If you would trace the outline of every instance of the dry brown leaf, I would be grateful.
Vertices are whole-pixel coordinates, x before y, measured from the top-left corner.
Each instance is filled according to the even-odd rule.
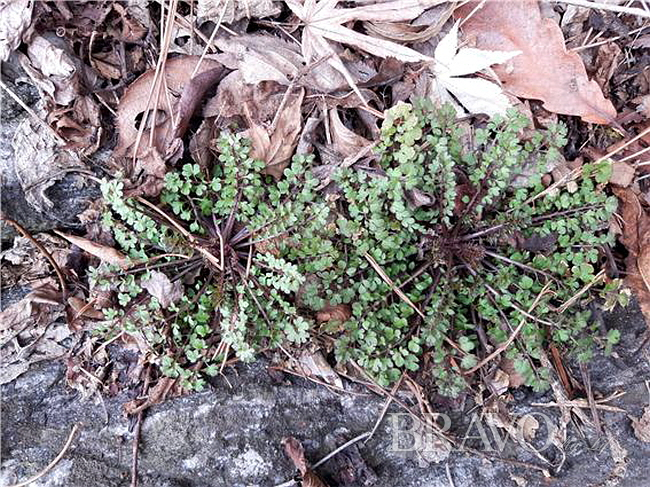
[[[635,435],[639,440],[650,444],[650,405],[644,409],[643,415],[638,419],[631,417],[632,425]]]
[[[0,3],[0,61],[7,61],[11,52],[17,48],[21,43],[23,34],[30,25],[34,3],[32,0],[2,0]]]
[[[344,157],[344,158],[354,156],[372,144],[372,142],[354,132],[346,127],[341,120],[337,108],[329,109],[329,115],[330,123],[329,127],[334,150]]]
[[[177,396],[181,394],[181,390],[177,379],[166,377],[161,377],[153,387],[148,391],[148,395],[144,402],[138,398],[130,401],[124,404],[124,410],[126,414],[131,415],[136,413],[149,407],[160,403],[169,396]]]
[[[128,269],[131,265],[131,261],[123,254],[117,250],[106,245],[96,243],[88,239],[67,234],[55,230],[54,233],[67,240],[78,247],[105,262],[111,264],[119,266],[123,269]]]
[[[84,299],[74,296],[68,297],[68,303],[75,313],[76,317],[80,316],[97,320],[101,320],[105,318],[103,312],[95,308],[92,303],[87,303]]]
[[[626,283],[633,291],[638,301],[647,323],[650,327],[650,216],[643,208],[636,194],[629,188],[620,188],[613,186],[612,190],[620,200],[619,213],[623,221],[622,235],[618,238],[628,251],[628,255],[625,261],[627,274]]]
[[[297,145],[302,125],[301,108],[305,90],[301,88],[296,95],[290,95],[282,111],[278,116],[276,126],[269,129],[252,122],[250,127],[246,132],[246,136],[250,138],[252,146],[251,157],[265,162],[266,166],[263,172],[278,179],[282,176],[284,169],[288,166]]]
[[[22,236],[15,236],[12,247],[0,253],[0,262],[1,282],[3,288],[18,286],[29,286],[52,276],[54,271],[50,263],[43,253],[38,250],[30,240]],[[33,235],[37,241],[46,248],[57,264],[62,269],[67,267],[68,259],[71,253],[70,246],[65,242],[58,238],[45,233]]]
[[[350,319],[352,312],[351,308],[348,304],[343,304],[333,305],[327,304],[319,311],[317,313],[316,317],[317,321],[321,323],[326,322],[334,322],[332,321],[343,323]]]
[[[48,121],[58,135],[68,143],[66,147],[77,151],[83,155],[88,156],[94,153],[99,147],[101,140],[101,119],[99,107],[95,101],[88,96],[82,96],[75,99],[71,108],[63,108],[52,111],[48,114]]]
[[[328,487],[308,466],[304,453],[304,449],[301,443],[296,439],[292,437],[288,437],[283,439],[281,443],[284,448],[286,454],[300,473],[302,477],[302,487]]]
[[[256,123],[261,123],[271,120],[277,112],[286,89],[278,83],[271,81],[261,82],[255,85],[245,83],[240,70],[236,70],[226,76],[219,84],[216,95],[206,102],[203,112],[203,118],[217,117],[221,119],[229,119],[233,117],[245,118],[247,109],[250,118]]]
[[[518,97],[542,100],[546,109],[552,112],[569,115],[577,115],[587,122],[603,124],[611,123],[616,116],[616,111],[611,102],[604,97],[597,81],[589,81],[583,62],[577,53],[567,51],[561,29],[554,20],[542,18],[537,0],[523,0],[516,2],[488,0],[463,23],[463,33],[480,49],[523,52],[503,65],[494,68],[505,89]],[[476,3],[469,3],[456,10],[455,15],[464,18],[476,7]]]
[[[536,433],[540,426],[538,421],[532,415],[528,414],[523,416],[518,419],[517,424],[519,430],[523,436],[524,441],[532,441],[534,438]]]
[[[114,152],[116,157],[133,155],[138,135],[138,121],[147,112],[156,109],[157,115],[154,128],[153,146],[162,156],[169,152],[169,148],[174,139],[180,137],[189,120],[188,113],[193,112],[206,89],[225,74],[222,65],[214,60],[204,59],[194,77],[192,75],[199,60],[199,56],[184,56],[166,60],[164,74],[164,84],[167,88],[167,93],[163,90],[156,101],[155,89],[150,102],[149,96],[155,81],[155,70],[149,70],[132,83],[124,94],[119,103],[117,120],[118,142]],[[148,143],[151,129],[147,127],[143,132],[137,156],[144,155],[148,148]]]

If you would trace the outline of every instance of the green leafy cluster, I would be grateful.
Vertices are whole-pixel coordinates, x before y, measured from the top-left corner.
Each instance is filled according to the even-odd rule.
[[[609,177],[610,165],[585,166],[581,177],[569,185],[547,192],[541,177],[566,142],[562,126],[535,132],[526,140],[521,139],[528,120],[514,112],[508,119],[495,118],[474,133],[469,142],[451,107],[436,111],[424,105],[399,104],[388,112],[383,128],[377,168],[339,170],[334,178],[340,188],[336,219],[338,238],[333,259],[340,264],[321,274],[319,293],[330,303],[349,303],[353,313],[337,343],[338,360],[354,360],[385,384],[397,379],[403,370],[417,371],[424,351],[429,354],[429,372],[443,392],[453,395],[465,386],[462,371],[478,363],[479,330],[483,330],[491,348],[503,343],[523,320],[521,332],[506,352],[528,384],[542,389],[546,384],[546,371],[535,368],[545,344],[551,340],[577,353],[579,358],[587,360],[593,347],[593,328],[587,311],[564,311],[561,304],[575,300],[583,303],[595,286],[601,246],[611,241],[606,226],[617,202],[596,187]],[[518,189],[511,189],[514,180],[520,180],[533,162],[532,173]]]
[[[197,389],[203,385],[203,373],[214,374],[232,350],[242,360],[251,360],[260,349],[273,349],[285,344],[302,344],[310,338],[333,343],[338,362],[355,361],[384,386],[396,380],[405,371],[418,371],[426,360],[426,373],[445,394],[455,394],[467,385],[463,372],[477,365],[481,348],[483,355],[503,343],[518,329],[518,335],[505,353],[529,386],[544,388],[548,373],[537,367],[545,346],[552,341],[587,361],[594,347],[594,327],[582,305],[597,289],[614,296],[616,283],[601,286],[602,274],[598,274],[602,246],[611,241],[606,225],[617,203],[599,187],[609,178],[609,164],[583,166],[580,176],[566,184],[547,188],[541,179],[566,143],[564,127],[558,125],[543,131],[528,130],[526,117],[514,113],[505,118],[495,118],[473,132],[457,123],[454,109],[400,103],[387,112],[374,164],[333,170],[327,197],[318,190],[320,182],[310,171],[310,159],[298,155],[277,183],[263,174],[263,164],[250,158],[248,142],[235,135],[223,134],[215,146],[219,161],[211,171],[191,163],[167,175],[159,207],[168,217],[125,196],[120,180],[105,182],[102,191],[111,210],[104,219],[119,245],[135,263],[127,271],[103,264],[91,273],[92,284],[115,292],[118,305],[104,312],[115,330],[141,334],[164,372]],[[183,287],[180,299],[165,307],[141,285],[160,271]],[[321,309],[343,309],[344,322],[316,323],[315,315]],[[617,341],[616,331],[603,340],[607,350]]]
[[[315,187],[319,182],[310,176],[305,157],[296,157],[280,182],[273,184],[262,174],[263,164],[250,158],[248,142],[235,135],[222,135],[216,146],[219,162],[211,172],[194,164],[186,164],[179,171],[166,174],[158,212],[125,195],[121,180],[106,181],[101,187],[109,209],[104,216],[106,227],[112,229],[116,241],[132,260],[133,266],[125,271],[113,265],[102,264],[90,272],[91,285],[116,293],[117,306],[103,311],[109,321],[99,332],[125,332],[141,335],[165,375],[182,378],[184,386],[200,389],[204,386],[203,374],[216,375],[231,350],[242,360],[252,360],[259,348],[274,348],[285,342],[300,344],[308,339],[311,320],[298,312],[293,299],[305,280],[298,260],[290,261],[281,256],[280,248],[307,247],[318,252],[318,245],[303,236],[321,234],[326,225],[328,205],[316,202]],[[181,292],[177,300],[162,307],[159,299],[142,286],[161,270],[165,275],[164,282],[171,288],[180,286]]]

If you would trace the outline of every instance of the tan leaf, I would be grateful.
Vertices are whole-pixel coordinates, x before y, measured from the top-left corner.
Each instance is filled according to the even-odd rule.
[[[20,55],[18,60],[36,86],[44,93],[48,94],[58,105],[69,105],[79,94],[80,83],[78,66],[80,61],[48,37],[42,36],[35,36],[28,45],[27,56]]]
[[[265,173],[278,179],[282,176],[284,169],[288,166],[297,145],[302,125],[301,108],[305,90],[301,88],[296,95],[291,95],[282,111],[278,116],[275,128],[271,127],[271,132],[263,126],[253,123],[250,128],[246,131],[246,135],[250,138],[252,145],[251,157],[258,159],[266,163]]]
[[[95,308],[92,303],[88,303],[84,300],[77,297],[72,296],[68,298],[68,303],[74,311],[77,316],[82,316],[88,318],[99,320],[105,319],[103,312]]]
[[[294,437],[288,437],[283,439],[281,443],[285,450],[285,454],[289,457],[296,468],[302,475],[302,487],[328,487],[308,466],[304,453],[304,449],[301,443]]]
[[[354,132],[345,126],[341,120],[337,108],[329,109],[330,131],[334,149],[344,158],[354,156],[372,144],[372,142]]]
[[[534,438],[536,433],[540,426],[538,421],[531,414],[526,414],[517,420],[517,425],[525,441],[532,441]]]
[[[522,51],[521,55],[494,69],[504,88],[514,95],[524,98],[542,100],[546,109],[552,112],[569,115],[577,115],[587,122],[606,124],[612,122],[617,113],[611,102],[604,97],[598,83],[589,80],[583,62],[577,53],[567,51],[561,29],[553,19],[542,18],[537,0],[523,0],[515,2],[488,0],[475,11],[476,3],[465,4],[454,13],[463,19],[472,12],[472,16],[467,18],[462,27],[466,38],[473,40],[479,49],[510,51]]]
[[[627,274],[626,283],[633,291],[638,301],[647,323],[650,327],[650,215],[645,211],[636,195],[632,189],[613,186],[612,191],[620,200],[619,213],[623,221],[622,235],[618,238],[628,251],[628,255],[625,260]]]
[[[132,262],[123,254],[114,248],[104,245],[96,243],[88,239],[63,233],[56,230],[53,232],[85,251],[105,262],[110,264],[117,265],[123,269],[129,268]]]
[[[275,36],[264,34],[248,34],[229,38],[220,38],[215,40],[215,45],[227,55],[218,58],[231,69],[240,69],[245,83],[250,84],[256,84],[262,81],[270,80],[287,85],[294,79],[304,65],[304,60],[295,43],[290,43]]]
[[[260,18],[277,16],[281,10],[277,4],[271,0],[198,0],[197,9],[197,14],[200,19],[205,20],[211,20],[214,22],[221,22],[229,24],[244,18]]]
[[[0,314],[0,384],[8,383],[29,369],[32,364],[44,360],[58,358],[65,354],[68,350],[62,343],[70,336],[70,331],[67,325],[59,320],[64,314],[60,293],[49,283],[31,292],[20,301],[4,309]]]
[[[82,164],[78,156],[71,151],[61,150],[59,143],[51,131],[45,130],[31,117],[26,117],[16,129],[12,142],[13,153],[21,156],[13,158],[14,167],[27,201],[32,206],[39,211],[45,212],[53,208],[53,204],[45,191],[66,175],[65,170]],[[43,111],[40,103],[35,110],[39,115]]]
[[[612,184],[623,187],[628,187],[633,182],[635,175],[635,167],[625,162],[616,162],[612,164],[612,174],[610,177],[609,182]]]

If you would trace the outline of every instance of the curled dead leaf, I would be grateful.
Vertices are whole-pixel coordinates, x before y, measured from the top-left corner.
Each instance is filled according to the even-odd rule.
[[[338,322],[343,323],[350,319],[352,312],[351,307],[346,304],[342,304],[334,305],[326,304],[319,312],[318,310],[316,317],[317,321],[321,323],[326,322]]]
[[[619,213],[623,221],[622,233],[619,239],[629,252],[625,260],[627,274],[626,283],[633,291],[638,301],[647,323],[650,327],[650,216],[641,204],[638,197],[631,188],[621,188],[613,186],[612,191],[620,200]]]
[[[76,316],[81,316],[92,319],[100,320],[104,319],[104,315],[102,311],[96,309],[93,303],[88,303],[84,300],[74,296],[68,297],[68,303],[74,311]]]
[[[181,282],[179,280],[172,282],[164,273],[157,271],[151,271],[149,274],[149,278],[141,280],[140,284],[144,289],[148,291],[150,295],[157,299],[160,304],[163,308],[166,308],[172,304],[177,302],[183,297],[183,287]]]
[[[151,131],[153,130],[153,147],[161,154],[167,154],[173,140],[182,136],[191,116],[206,90],[220,79],[226,72],[220,62],[204,58],[194,76],[195,69],[200,58],[196,56],[182,56],[167,60],[165,64],[163,85],[167,88],[167,93],[161,90],[160,96],[156,96],[154,87],[155,69],[147,71],[131,84],[121,99],[118,108],[117,128],[118,132],[118,142],[114,152],[115,157],[134,155],[139,129],[138,125],[142,119],[155,109],[157,116],[153,127],[145,127],[138,150],[138,157],[146,152]]]
[[[320,350],[312,351],[308,350],[301,352],[298,358],[298,372],[308,377],[316,378],[322,380],[328,384],[343,389],[343,383],[340,377],[331,367],[323,355]],[[290,363],[286,366],[291,367]]]
[[[283,439],[281,443],[284,448],[286,454],[300,473],[302,477],[302,487],[328,487],[313,471],[309,469],[307,462],[305,458],[304,449],[300,441],[293,437],[288,437]]]
[[[88,239],[67,234],[55,230],[54,232],[61,237],[85,251],[105,262],[110,264],[117,265],[123,269],[128,269],[131,265],[131,261],[123,254],[117,250],[106,245],[96,243]]]

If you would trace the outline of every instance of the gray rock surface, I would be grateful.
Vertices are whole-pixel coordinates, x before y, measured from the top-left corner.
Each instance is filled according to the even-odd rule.
[[[350,393],[340,394],[303,380],[288,377],[280,383],[271,378],[262,362],[228,370],[212,390],[168,401],[147,411],[143,424],[140,447],[140,485],[144,487],[240,487],[249,486],[272,487],[291,478],[295,471],[282,452],[280,440],[290,434],[303,441],[309,460],[316,461],[340,444],[332,441],[332,434],[347,440],[372,429],[383,408],[384,400],[349,386]],[[84,402],[64,384],[64,367],[57,363],[46,363],[2,388],[2,465],[0,485],[8,485],[37,473],[57,455],[75,422],[83,425],[72,446],[56,468],[33,485],[43,487],[129,486],[133,421],[122,414],[124,396]],[[455,486],[489,487],[516,486],[525,479],[527,486],[591,486],[650,487],[650,444],[635,439],[627,414],[604,412],[599,416],[605,432],[600,434],[589,428],[576,429],[577,422],[569,424],[569,437],[564,446],[568,459],[554,481],[545,481],[539,472],[500,460],[494,460],[454,451],[448,460]],[[644,381],[650,379],[650,354],[647,349],[637,352],[646,325],[635,308],[607,317],[606,323],[620,327],[624,342],[616,349],[617,357],[597,357],[590,367],[594,389],[604,396],[620,389],[628,394],[612,403],[638,418],[650,399]],[[423,462],[414,452],[402,453],[392,451],[392,419],[387,417],[368,444],[359,443],[359,452],[378,477],[375,485],[381,487],[450,487],[444,464]],[[510,405],[512,414],[540,411],[557,420],[560,414],[552,408],[531,407],[529,403],[553,401],[551,394],[534,394],[522,390]],[[510,441],[502,455],[534,464],[541,463]],[[466,433],[468,415],[456,413],[452,430],[460,438]],[[616,469],[612,453],[625,451],[626,460]],[[329,461],[318,471],[331,480],[333,462]],[[610,437],[620,446],[613,451]]]
[[[77,217],[87,206],[90,201],[97,199],[100,195],[97,185],[86,180],[80,186],[79,176],[72,174],[65,175],[46,190],[47,197],[52,201],[53,207],[47,211],[38,211],[28,202],[17,174],[17,160],[22,154],[15,154],[11,144],[18,126],[24,118],[29,116],[4,90],[0,90],[0,163],[1,185],[0,197],[2,211],[6,216],[15,220],[31,232],[35,233],[56,228],[80,229],[82,226]],[[35,89],[30,85],[22,83],[14,84],[7,82],[11,89],[28,105],[33,105],[38,98]],[[0,223],[0,237],[3,241],[12,238],[15,234],[13,227]],[[39,168],[44,177],[49,172],[48,168]]]

